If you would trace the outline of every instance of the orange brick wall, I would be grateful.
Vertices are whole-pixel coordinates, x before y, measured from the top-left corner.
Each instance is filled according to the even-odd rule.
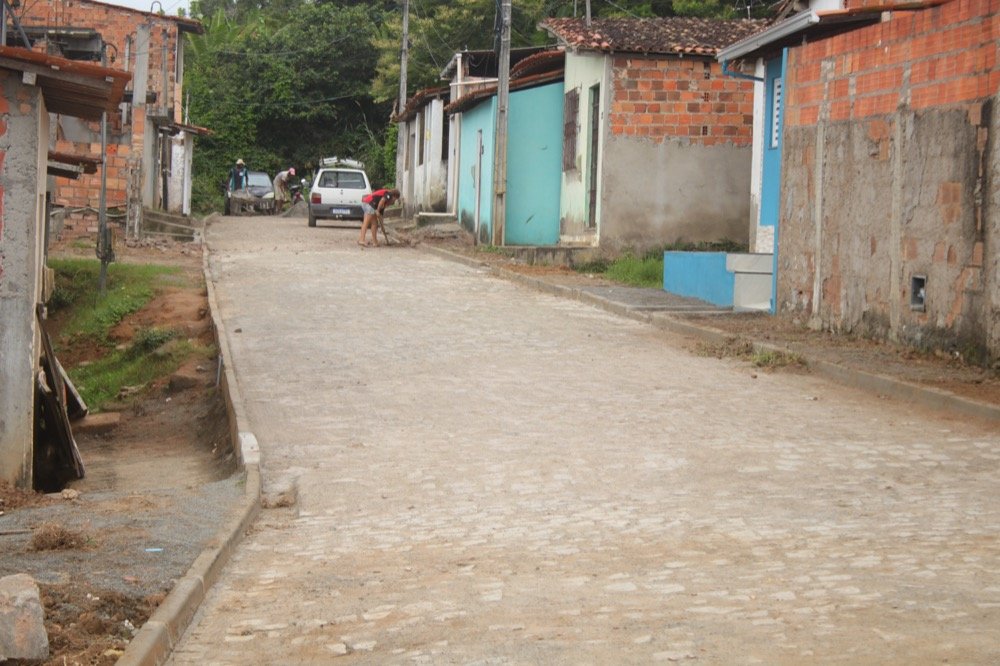
[[[147,81],[147,90],[157,92],[157,100],[149,109],[177,119],[175,92],[176,52],[179,35],[177,23],[171,19],[146,12],[83,0],[34,0],[25,4],[25,12],[21,19],[24,26],[52,26],[90,28],[99,32],[105,42],[114,46],[107,51],[108,67],[136,72],[136,30],[142,23],[150,26]],[[107,203],[109,208],[125,208],[127,200],[128,163],[139,159],[143,151],[145,113],[142,107],[134,107],[126,125],[120,112],[108,114]],[[77,179],[56,178],[53,204],[80,211],[69,215],[66,228],[70,235],[88,232],[96,223],[96,212],[100,199],[101,174],[99,168],[97,174],[81,176]],[[100,155],[100,122],[93,122],[88,125],[93,139],[89,142],[71,142],[58,135],[55,151],[96,156]],[[164,86],[163,73],[164,43],[167,57],[167,80]],[[130,37],[129,63],[124,62],[126,52],[126,40]]]
[[[889,114],[904,106],[914,110],[977,103],[995,94],[1000,88],[1000,0],[952,0],[937,7],[916,11],[893,11],[883,22],[811,43],[790,52],[786,124],[793,127],[812,125],[825,113],[825,118],[835,122]],[[847,4],[854,6],[885,4],[859,0]],[[830,74],[825,80],[821,73],[824,66]]]
[[[659,58],[635,56],[615,56],[613,60],[614,80],[610,111],[610,130],[613,135],[643,138],[658,142],[679,139],[704,145],[723,144],[749,146],[752,140],[753,88],[750,82],[723,76],[720,65],[716,61],[696,58]]]

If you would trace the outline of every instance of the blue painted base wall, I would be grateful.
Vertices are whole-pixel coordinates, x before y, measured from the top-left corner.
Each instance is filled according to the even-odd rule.
[[[735,275],[727,270],[727,252],[685,252],[669,251],[664,253],[664,290],[681,296],[697,298],[721,307],[733,307],[734,297]]]

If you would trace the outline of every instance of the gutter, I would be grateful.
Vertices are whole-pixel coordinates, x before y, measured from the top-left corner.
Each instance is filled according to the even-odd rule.
[[[780,23],[774,25],[752,36],[723,49],[718,53],[717,58],[720,62],[731,61],[745,56],[771,43],[792,35],[820,22],[821,18],[814,10],[806,10]]]

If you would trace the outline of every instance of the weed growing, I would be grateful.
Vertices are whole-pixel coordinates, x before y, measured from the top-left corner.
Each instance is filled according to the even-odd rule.
[[[720,343],[699,343],[697,350],[701,355],[719,358],[738,358],[750,363],[755,367],[763,369],[793,368],[800,369],[805,369],[807,365],[803,357],[795,353],[773,350],[757,349],[752,342],[748,340],[731,337]]]

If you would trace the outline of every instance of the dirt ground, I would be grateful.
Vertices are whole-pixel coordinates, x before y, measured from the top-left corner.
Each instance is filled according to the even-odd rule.
[[[0,576],[23,572],[33,576],[40,585],[50,645],[49,665],[115,664],[130,640],[216,532],[241,493],[229,438],[224,405],[215,384],[216,362],[194,358],[173,375],[124,392],[118,403],[104,408],[121,415],[117,427],[93,430],[74,425],[74,434],[86,468],[86,476],[59,494],[42,495],[0,487]],[[112,333],[116,341],[126,344],[140,327],[167,327],[206,346],[214,342],[201,270],[201,245],[165,242],[122,248],[118,261],[175,265],[184,269],[144,309],[128,317]],[[68,368],[92,359],[100,351],[90,346],[56,345],[61,363]],[[50,255],[93,257],[93,250],[68,246],[54,248]],[[47,330],[57,339],[61,321],[56,318],[47,322]]]

